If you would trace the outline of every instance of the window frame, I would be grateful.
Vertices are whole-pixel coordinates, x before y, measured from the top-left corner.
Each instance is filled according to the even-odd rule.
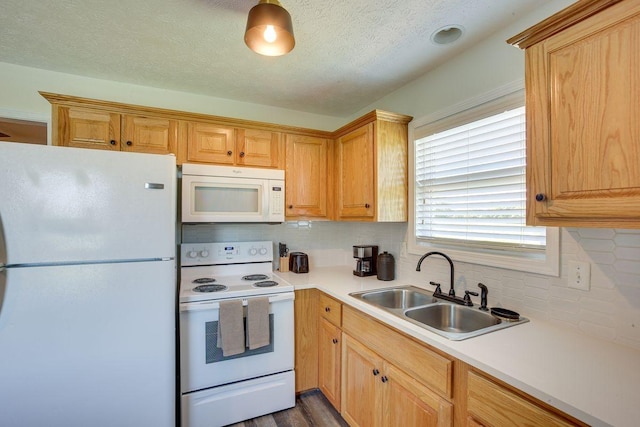
[[[416,236],[416,195],[415,190],[416,162],[416,144],[415,135],[417,129],[452,116],[459,115],[463,121],[467,111],[480,108],[485,103],[490,109],[492,104],[499,105],[499,99],[509,96],[517,96],[518,92],[524,92],[524,80],[519,80],[471,98],[415,120],[410,123],[408,131],[409,141],[409,217],[407,233],[407,250],[409,254],[421,255],[428,251],[435,250],[443,251],[456,261],[552,276],[559,277],[559,264],[560,238],[559,227],[546,227],[546,246],[544,251],[532,251],[509,249],[497,249],[485,250],[479,249],[477,244],[469,244],[469,246],[451,246],[444,243],[419,241]]]

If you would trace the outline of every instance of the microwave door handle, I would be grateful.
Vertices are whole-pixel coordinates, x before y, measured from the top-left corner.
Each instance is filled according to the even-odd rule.
[[[262,220],[265,222],[269,222],[271,214],[272,207],[270,203],[271,191],[271,186],[269,181],[267,181],[261,185],[262,189],[262,205],[261,209],[262,215]],[[265,209],[266,206],[269,209]]]

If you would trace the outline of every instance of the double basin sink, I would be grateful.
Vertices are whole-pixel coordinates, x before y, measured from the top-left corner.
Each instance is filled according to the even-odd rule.
[[[462,340],[506,328],[527,322],[529,320],[521,317],[516,320],[500,318],[478,308],[465,306],[439,299],[433,296],[426,290],[411,286],[398,287],[350,293],[349,295],[393,314],[398,317],[424,328],[451,340]]]

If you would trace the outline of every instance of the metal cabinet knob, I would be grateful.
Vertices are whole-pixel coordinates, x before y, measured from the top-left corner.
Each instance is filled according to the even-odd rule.
[[[368,208],[366,209],[370,208],[370,204],[366,203],[365,206],[365,208]]]
[[[337,344],[338,343],[338,339],[334,338],[332,340],[333,344]]]
[[[293,208],[293,205],[288,205],[288,208],[291,209]]]
[[[126,144],[128,146],[132,146],[133,145],[132,141],[127,141]]]
[[[384,376],[382,376],[381,379],[382,382],[385,383],[388,381],[388,377]]]
[[[535,197],[536,201],[541,202],[545,200],[546,200],[546,196],[542,193],[537,193]]]
[[[377,376],[379,374],[379,370],[374,368],[372,372],[374,376]]]
[[[245,156],[245,153],[243,152],[241,152],[240,155],[241,158]]]
[[[330,312],[330,307],[325,307],[325,312]]]
[[[116,145],[116,141],[114,140],[110,140],[110,144],[112,145]]]
[[[228,152],[227,150],[227,155],[230,156],[233,154],[231,150],[229,150]]]

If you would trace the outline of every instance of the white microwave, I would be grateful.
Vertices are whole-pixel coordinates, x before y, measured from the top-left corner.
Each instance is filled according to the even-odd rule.
[[[230,222],[237,223],[275,223],[284,221],[285,185],[283,170],[192,164],[182,164],[182,187],[181,222],[186,223],[199,223],[203,222],[212,223]]]

